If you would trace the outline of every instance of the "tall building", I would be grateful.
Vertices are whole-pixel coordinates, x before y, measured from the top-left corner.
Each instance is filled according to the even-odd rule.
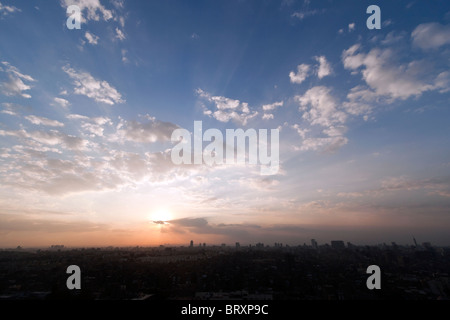
[[[240,243],[238,242],[237,241],[235,245],[237,250],[238,249],[240,248]]]
[[[319,248],[318,247],[318,244],[316,240],[315,239],[311,239],[311,246],[315,249]]]
[[[190,246],[192,249],[193,245],[193,240],[191,240],[190,242]]]

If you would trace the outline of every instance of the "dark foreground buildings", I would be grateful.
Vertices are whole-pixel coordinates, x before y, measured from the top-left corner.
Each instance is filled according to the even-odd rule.
[[[70,249],[61,247],[56,250],[35,250],[17,249],[0,251],[0,300],[33,299],[155,299],[279,300],[317,300],[388,299],[401,300],[405,299],[424,300],[449,299],[450,295],[450,248],[434,247],[429,244],[425,246],[400,246],[395,244],[378,246],[345,246],[342,241],[329,245],[318,245],[314,239],[311,246],[289,246],[281,244],[269,247],[261,243],[256,246],[235,245],[144,248],[106,248]],[[78,265],[81,270],[81,290],[68,290],[66,286],[67,275],[66,270],[69,265]],[[366,272],[368,265],[378,265],[381,269],[381,290],[369,290],[365,283],[369,276]]]

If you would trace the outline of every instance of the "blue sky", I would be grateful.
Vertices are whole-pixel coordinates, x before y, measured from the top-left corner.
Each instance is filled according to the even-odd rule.
[[[302,244],[312,238],[324,242],[337,239],[358,243],[411,242],[413,237],[439,244],[450,244],[450,148],[448,119],[450,115],[450,4],[446,1],[268,1],[134,1],[108,0],[0,1],[0,246],[67,244],[72,245],[122,245],[201,242],[213,243],[256,242]],[[203,128],[232,129],[280,129],[280,172],[271,176],[261,176],[258,166],[247,165],[205,166],[175,166],[170,159],[172,131],[180,127],[192,131],[194,121],[203,121]],[[82,9],[81,30],[68,30],[66,8],[73,3]],[[366,8],[373,3],[381,8],[381,30],[368,30]]]

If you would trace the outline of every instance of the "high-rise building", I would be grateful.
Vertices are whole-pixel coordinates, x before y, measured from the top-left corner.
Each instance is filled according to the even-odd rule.
[[[316,240],[315,239],[311,239],[311,244],[312,248],[317,249],[318,248],[318,244]]]
[[[193,245],[193,240],[191,240],[190,242],[190,246],[192,249]]]

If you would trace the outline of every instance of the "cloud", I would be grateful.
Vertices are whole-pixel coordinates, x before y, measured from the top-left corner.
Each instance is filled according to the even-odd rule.
[[[351,32],[355,30],[355,23],[350,23],[348,26],[348,31]]]
[[[317,70],[317,75],[319,79],[321,79],[326,76],[330,75],[333,71],[330,65],[326,59],[325,56],[316,56],[315,59],[319,64],[319,66]]]
[[[180,128],[176,125],[168,122],[163,122],[152,118],[147,122],[143,123],[133,120],[129,121],[122,119],[117,127],[117,133],[110,139],[117,141],[131,141],[141,143],[154,143],[158,141],[162,142],[171,140],[171,136],[174,130]]]
[[[9,81],[0,83],[0,90],[4,95],[9,96],[20,96],[28,99],[32,96],[23,92],[31,89],[31,86],[23,82],[34,82],[35,80],[30,76],[22,73],[15,67],[11,65],[6,61],[2,61],[1,64],[5,66],[6,69],[4,71],[7,75]]]
[[[436,90],[445,91],[450,80],[448,72],[443,72],[434,77],[430,71],[430,68],[426,61],[413,61],[406,63],[399,63],[397,58],[392,49],[384,49],[374,48],[368,53],[359,53],[360,45],[354,45],[342,53],[342,60],[345,68],[353,71],[354,74],[361,73],[363,79],[371,90],[361,90],[361,87],[352,94],[357,94],[362,99],[367,101],[371,98],[385,97],[390,103],[397,99],[404,100],[411,97],[417,97],[427,91]]]
[[[76,114],[69,114],[66,118],[73,120],[80,120],[81,122],[81,127],[86,133],[92,137],[98,136],[103,137],[104,133],[105,125],[113,125],[112,120],[106,117],[99,117],[89,118],[89,117]]]
[[[89,143],[87,140],[84,140],[75,136],[69,135],[56,130],[44,131],[38,131],[28,132],[23,129],[14,131],[8,130],[0,130],[0,136],[8,136],[15,137],[21,139],[27,139],[41,143],[47,145],[55,146],[59,145],[67,149],[82,151],[82,150],[86,150]]]
[[[59,106],[63,108],[67,108],[70,104],[71,103],[67,100],[62,98],[56,97],[53,99],[54,103],[55,103]]]
[[[263,111],[272,111],[279,107],[283,106],[284,102],[282,101],[278,102],[276,102],[271,104],[263,105],[262,107]]]
[[[318,10],[306,10],[304,11],[300,11],[294,12],[291,16],[296,18],[300,20],[302,20],[308,17],[316,15],[320,13]]]
[[[97,45],[98,43],[99,37],[89,32],[86,32],[85,34],[85,38],[87,39],[90,44]]]
[[[126,49],[122,49],[121,51],[122,57],[122,62],[124,63],[128,63],[129,61],[128,57],[126,56],[128,51]]]
[[[74,69],[67,66],[63,66],[63,71],[67,73],[74,82],[75,86],[74,92],[75,94],[84,95],[98,102],[104,103],[109,105],[113,105],[119,103],[123,103],[125,102],[122,98],[120,93],[113,87],[109,83],[105,81],[98,80],[93,77],[87,72],[79,72]]]
[[[300,149],[304,151],[311,150],[315,151],[320,150],[327,152],[334,152],[349,142],[344,135],[347,129],[344,125],[347,119],[347,114],[339,108],[335,98],[331,94],[331,90],[323,86],[317,86],[310,89],[302,96],[296,96],[295,99],[300,105],[299,111],[303,113],[302,118],[307,121],[310,125],[323,127],[322,131],[323,137],[306,137],[307,129],[301,129],[297,123],[293,127],[303,139]]]
[[[256,111],[252,112],[249,107],[247,103],[221,96],[213,96],[206,92],[201,89],[197,89],[196,93],[198,94],[201,99],[211,102],[216,110],[213,111],[204,106],[204,110],[203,113],[208,116],[212,117],[221,122],[227,122],[232,121],[238,124],[245,126],[249,120],[257,116],[258,112]]]
[[[415,190],[423,190],[421,189],[429,190],[431,194],[439,195],[445,197],[450,197],[450,177],[428,178],[430,179],[414,180],[409,179],[403,176],[401,177],[390,177],[381,181],[381,187],[378,191],[384,191],[388,192],[404,190],[408,191]]]
[[[320,125],[325,127],[329,127],[336,124],[341,124],[345,122],[347,117],[345,113],[338,110],[337,103],[334,98],[330,93],[330,89],[323,86],[317,86],[310,89],[302,96],[296,96],[295,100],[299,102],[300,106],[300,111],[303,112],[302,118],[308,121],[312,125]]]
[[[72,5],[77,5],[80,9],[82,13],[82,22],[84,23],[90,20],[99,21],[102,17],[105,22],[113,18],[113,15],[111,11],[106,9],[100,2],[100,0],[61,0],[61,5],[64,9]]]
[[[114,29],[116,30],[116,38],[120,40],[121,41],[125,40],[126,38],[126,37],[123,32],[124,31],[122,31],[118,28]]]
[[[450,44],[450,25],[444,25],[434,22],[430,23],[426,23],[418,25],[414,30],[411,35],[414,45],[422,49],[427,50],[432,49],[436,49],[442,46]]]
[[[364,86],[356,86],[350,90],[350,91],[347,95],[347,100],[343,104],[345,111],[350,114],[355,116],[364,115],[367,120],[367,116],[371,113],[373,108],[371,102],[376,101],[377,97],[376,93],[369,89]]]
[[[6,114],[13,116],[17,116],[19,115],[18,111],[28,110],[30,109],[29,107],[25,107],[17,104],[11,103],[3,103],[1,104],[4,109],[4,110],[1,111],[1,113]]]
[[[0,213],[0,232],[28,232],[26,233],[35,232],[58,233],[64,233],[73,232],[78,233],[89,232],[93,232],[106,229],[109,227],[105,224],[88,222],[86,221],[70,221],[54,219],[50,219],[34,218],[30,216],[19,216],[16,214],[10,214]],[[34,211],[38,212],[40,211],[36,210]],[[47,214],[47,211],[43,212]]]
[[[262,119],[267,120],[274,119],[274,115],[269,111],[273,111],[275,110],[279,107],[282,107],[284,104],[283,100],[279,102],[276,102],[271,104],[263,105],[262,108],[264,112],[262,118]]]
[[[56,120],[53,120],[46,118],[33,115],[29,115],[31,116],[26,116],[25,119],[29,121],[33,124],[38,125],[48,126],[57,127],[62,127],[65,125],[64,124]]]
[[[16,7],[12,6],[4,5],[0,2],[0,15],[6,16],[7,15],[16,12],[21,12],[21,10]]]
[[[289,75],[291,83],[301,84],[304,80],[308,77],[310,69],[310,66],[306,64],[301,64],[297,66],[297,73],[291,71]]]

